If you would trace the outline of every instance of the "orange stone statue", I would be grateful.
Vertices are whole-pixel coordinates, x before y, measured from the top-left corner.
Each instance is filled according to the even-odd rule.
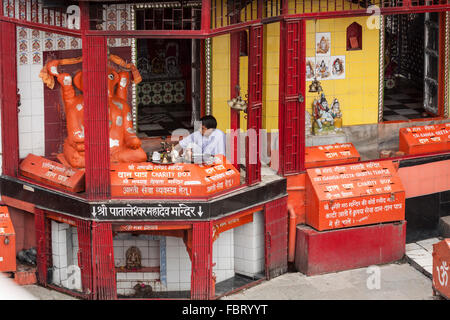
[[[141,147],[141,141],[136,135],[133,125],[130,107],[127,102],[127,94],[130,81],[129,70],[132,72],[134,83],[138,83],[142,80],[137,69],[131,64],[126,64],[119,56],[109,55],[109,60],[119,65],[118,72],[111,66],[108,67],[108,87],[109,135],[110,156],[111,162],[143,162],[147,161],[147,156],[145,152]],[[83,92],[82,71],[76,73],[74,77],[67,73],[58,73],[58,66],[63,65],[81,63],[81,58],[54,60],[48,62],[41,71],[40,76],[45,84],[52,90],[54,87],[54,76],[61,86],[62,97],[66,117],[67,137],[64,143],[63,150],[64,158],[72,167],[79,168],[85,168],[84,139],[85,138],[83,113],[84,105],[83,94],[76,94],[74,86]]]

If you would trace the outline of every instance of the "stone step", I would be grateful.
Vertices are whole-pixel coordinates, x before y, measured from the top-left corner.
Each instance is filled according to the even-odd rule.
[[[445,238],[450,238],[450,216],[445,216],[447,217],[441,217],[439,221],[439,228],[438,226],[439,231],[439,235]]]

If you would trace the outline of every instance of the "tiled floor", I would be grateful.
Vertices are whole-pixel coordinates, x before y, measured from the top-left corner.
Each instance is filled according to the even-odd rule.
[[[162,106],[138,106],[138,128],[139,136],[142,137],[169,136],[174,129],[185,129],[192,131],[193,127],[191,127],[191,109],[190,105],[184,104],[170,104]]]
[[[396,87],[392,89],[386,89],[384,93],[384,100],[383,121],[406,121],[412,119],[416,119],[425,117],[421,114],[425,111],[423,108],[423,93],[420,88],[415,87],[407,81],[398,78]]]
[[[432,278],[432,269],[433,261],[432,257],[433,249],[433,245],[441,240],[438,238],[432,238],[424,240],[413,243],[406,244],[406,257],[409,263],[418,270],[420,271],[430,278]]]
[[[215,289],[216,296],[220,296],[226,293],[237,289],[247,285],[260,279],[264,278],[264,274],[257,275],[253,278],[238,274],[235,274],[235,276],[231,278],[216,284]]]

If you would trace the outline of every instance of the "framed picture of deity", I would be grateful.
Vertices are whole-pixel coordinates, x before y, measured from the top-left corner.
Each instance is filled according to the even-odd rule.
[[[331,59],[331,75],[332,79],[345,79],[346,69],[345,58],[347,57],[343,56],[332,56]]]
[[[317,57],[330,56],[331,54],[331,33],[316,33],[315,46],[316,55]]]
[[[306,60],[306,81],[313,80],[315,76],[315,66],[316,68],[315,61],[315,57],[307,57]]]
[[[332,75],[331,72],[331,61],[330,57],[317,57],[316,62],[315,75],[318,80],[330,80]]]

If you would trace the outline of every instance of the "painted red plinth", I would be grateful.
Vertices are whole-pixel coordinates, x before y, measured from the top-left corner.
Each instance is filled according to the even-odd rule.
[[[450,238],[447,238],[433,245],[433,287],[439,294],[447,299],[450,299]]]
[[[19,271],[15,273],[14,277],[14,281],[19,285],[32,285],[37,283],[36,273],[35,269],[34,271]]]
[[[406,221],[398,222],[326,231],[319,232],[308,226],[304,225],[297,226],[296,235],[295,267],[299,271],[309,276],[346,270],[393,262],[402,258],[405,252],[406,225]]]

